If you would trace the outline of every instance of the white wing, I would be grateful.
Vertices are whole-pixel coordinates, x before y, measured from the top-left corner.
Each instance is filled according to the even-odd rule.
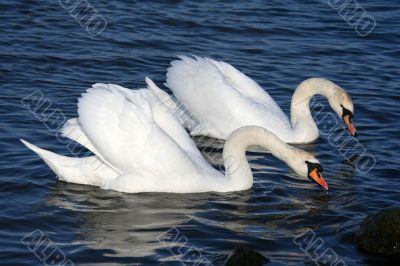
[[[261,104],[270,109],[281,112],[284,117],[285,115],[281,110],[281,109],[267,92],[263,89],[253,80],[243,73],[241,72],[231,65],[225,62],[221,61],[217,61],[210,59],[206,58],[206,60],[216,66],[227,83],[229,85],[233,88],[239,91],[242,95],[250,100]]]
[[[95,146],[97,151],[111,164],[124,173],[139,176],[155,176],[161,178],[198,172],[196,164],[192,161],[183,148],[157,124],[159,114],[154,114],[152,103],[154,95],[148,90],[140,90],[132,91],[116,85],[108,84],[95,84],[83,94],[78,104],[79,121],[83,130],[90,141]]]
[[[67,121],[60,130],[60,132],[63,136],[73,140],[85,147],[92,152],[96,154],[98,154],[98,152],[82,130],[82,129],[79,123],[79,119],[77,118],[72,118]]]
[[[243,74],[227,63],[213,61],[211,59],[180,57],[181,60],[177,60],[172,62],[167,74],[167,85],[173,92],[176,97],[193,115],[198,122],[197,126],[190,130],[192,135],[208,135],[214,137],[225,139],[236,129],[248,125],[258,125],[270,130],[275,134],[279,134],[283,131],[290,129],[290,124],[287,117],[268,94],[255,82]]]
[[[155,121],[158,125],[161,128],[173,139],[177,142],[180,147],[194,160],[198,163],[201,168],[205,170],[210,168],[209,164],[204,158],[200,152],[198,148],[194,142],[188,135],[186,131],[183,126],[186,122],[188,126],[189,124],[187,118],[182,109],[180,109],[178,103],[172,106],[169,104],[166,105],[166,102],[171,103],[176,101],[170,96],[163,91],[150,79],[146,78],[149,90],[153,92],[157,92],[157,98],[152,101],[153,116]],[[210,169],[215,170],[213,168]]]
[[[180,103],[172,96],[168,94],[159,88],[150,78],[146,77],[146,81],[148,89],[154,93],[157,97],[159,102],[169,110],[169,114],[173,116],[175,121],[176,119],[182,126],[190,130],[192,130],[196,123],[193,120],[190,112]]]
[[[60,132],[63,136],[71,139],[77,142],[92,152],[104,163],[108,166],[114,170],[119,173],[121,173],[121,171],[107,161],[94,146],[83,131],[81,126],[79,122],[79,118],[73,118],[68,120],[60,130]]]

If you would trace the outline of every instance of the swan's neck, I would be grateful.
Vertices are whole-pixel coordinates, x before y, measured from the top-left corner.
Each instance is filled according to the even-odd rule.
[[[334,101],[334,95],[339,88],[332,82],[328,80],[321,78],[311,78],[302,82],[297,88],[295,92],[292,97],[291,106],[291,121],[292,127],[294,131],[295,138],[297,142],[309,142],[315,140],[319,134],[317,126],[311,114],[310,107],[310,101],[313,96],[318,94],[323,96],[327,98],[332,107],[332,101]],[[316,111],[320,110],[322,108],[315,107]]]
[[[274,156],[287,163],[289,162],[289,159],[293,152],[291,147],[279,139],[274,134],[263,128],[255,126],[247,126],[235,130],[228,138],[224,146],[223,155],[226,174],[225,175],[228,180],[232,190],[243,190],[251,188],[253,184],[253,176],[248,162],[246,156],[246,151],[249,146],[260,146],[270,151]]]

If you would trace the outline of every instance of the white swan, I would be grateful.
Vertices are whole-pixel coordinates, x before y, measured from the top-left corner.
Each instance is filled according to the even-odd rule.
[[[79,98],[78,109],[79,118],[70,120],[61,131],[64,135],[82,144],[92,151],[95,155],[84,158],[74,158],[62,156],[42,149],[21,139],[24,144],[42,158],[61,180],[74,183],[92,185],[123,192],[162,192],[187,193],[213,191],[223,192],[249,189],[254,182],[250,167],[246,159],[246,148],[255,144],[266,148],[276,157],[286,162],[293,170],[306,179],[310,178],[327,190],[328,186],[320,174],[322,169],[318,161],[311,154],[290,146],[278,139],[275,135],[264,129],[256,126],[243,127],[232,133],[226,142],[223,153],[226,171],[225,175],[214,169],[204,158],[181,124],[149,89],[131,90],[112,84],[96,84]],[[149,86],[156,86],[151,80],[147,79]]]
[[[154,90],[169,108],[179,107],[189,112],[188,116],[195,119],[190,121],[182,121],[185,127],[190,130],[191,135],[205,135],[216,138],[225,139],[235,130],[243,126],[254,125],[268,129],[282,140],[288,143],[304,143],[313,141],[318,137],[319,133],[317,126],[311,115],[309,104],[311,98],[317,94],[325,96],[333,109],[345,122],[352,136],[356,136],[356,130],[352,121],[353,115],[353,104],[349,95],[339,86],[328,80],[320,78],[307,79],[300,84],[293,95],[291,105],[291,122],[269,94],[265,91],[253,80],[225,62],[219,62],[206,58],[193,58],[181,56],[179,60],[173,61],[167,73],[167,85],[172,91],[178,102],[173,99],[166,93],[161,90]]]

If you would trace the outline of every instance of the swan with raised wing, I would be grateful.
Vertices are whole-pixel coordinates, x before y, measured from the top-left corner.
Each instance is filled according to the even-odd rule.
[[[311,179],[327,190],[328,186],[321,175],[322,169],[317,159],[309,153],[286,144],[269,131],[257,126],[249,126],[240,128],[231,133],[224,146],[223,155],[226,171],[225,175],[213,168],[205,159],[176,117],[164,106],[156,95],[150,89],[130,90],[113,84],[96,84],[80,97],[78,105],[79,117],[69,120],[61,131],[63,135],[80,143],[93,152],[93,156],[78,158],[62,156],[40,148],[23,140],[24,144],[42,158],[61,180],[74,183],[99,186],[100,188],[132,193],[141,192],[156,192],[189,193],[212,191],[224,192],[250,189],[253,183],[252,171],[246,158],[246,149],[250,146],[257,145],[269,150],[274,156],[288,164],[295,172],[306,180]],[[147,79],[149,86],[156,86],[151,80]]]
[[[272,97],[253,80],[229,64],[206,58],[181,56],[179,60],[172,61],[167,73],[167,85],[172,91],[176,98],[171,97],[163,91],[153,87],[153,90],[165,104],[169,108],[180,108],[195,120],[182,121],[185,127],[189,130],[191,135],[203,135],[226,140],[230,134],[240,127],[253,125],[262,127],[269,130],[286,143],[305,143],[313,141],[319,137],[319,131],[310,111],[310,100],[313,96],[318,94],[327,98],[331,107],[344,121],[352,137],[357,135],[353,120],[354,110],[352,100],[346,91],[331,81],[321,78],[311,78],[302,82],[294,92],[291,103],[291,122]]]

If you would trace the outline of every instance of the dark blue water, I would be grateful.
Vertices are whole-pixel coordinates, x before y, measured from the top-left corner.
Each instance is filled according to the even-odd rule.
[[[313,265],[313,259],[324,261],[323,252],[331,248],[334,254],[324,262],[328,265],[341,261],[349,265],[381,264],[389,259],[363,252],[356,247],[354,235],[359,223],[367,215],[383,208],[400,204],[399,131],[400,1],[359,1],[361,5],[376,22],[375,28],[369,33],[367,28],[359,36],[354,25],[345,21],[327,1],[191,1],[165,1],[159,4],[141,1],[88,1],[97,11],[97,27],[76,16],[66,1],[41,1],[27,0],[15,1],[1,0],[0,5],[0,151],[0,263],[6,265],[50,265],[57,262],[83,264],[177,265],[181,262],[187,265],[202,262],[220,265],[237,244],[254,248],[277,264]],[[331,187],[327,194],[314,184],[294,179],[297,175],[266,152],[249,152],[255,178],[255,186],[247,191],[223,194],[213,193],[180,195],[168,194],[126,194],[101,190],[95,187],[69,184],[57,181],[56,177],[44,163],[17,140],[22,137],[42,147],[66,155],[72,154],[65,139],[57,138],[55,132],[64,119],[76,116],[76,102],[80,94],[94,82],[116,83],[131,88],[143,87],[146,74],[162,85],[169,62],[178,54],[206,56],[229,62],[261,84],[285,110],[289,111],[291,95],[298,84],[308,77],[325,77],[339,84],[350,93],[355,104],[355,121],[359,131],[358,143],[348,136],[341,123],[336,127],[321,123],[325,128],[317,142],[300,146],[316,154],[325,167],[324,176]],[[313,254],[304,251],[293,239],[310,229],[324,245]],[[222,143],[197,140],[199,146],[214,163],[221,155]],[[39,116],[20,101],[33,93],[43,96],[47,104],[39,110]],[[360,160],[367,155],[370,159],[363,167]],[[327,105],[326,99],[318,98],[315,103]],[[332,112],[326,107],[318,117]]]

